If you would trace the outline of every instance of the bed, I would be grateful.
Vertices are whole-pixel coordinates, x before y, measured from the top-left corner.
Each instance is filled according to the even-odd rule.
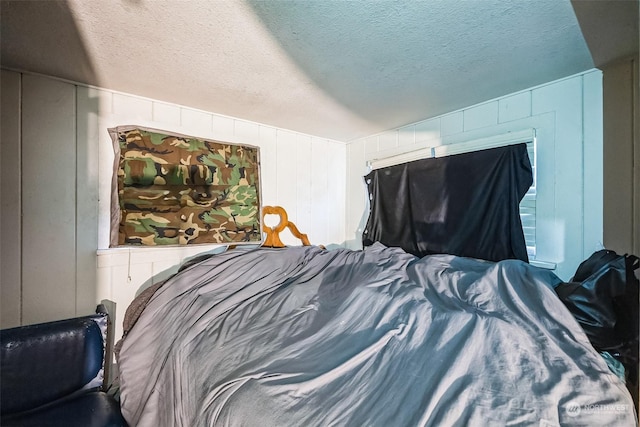
[[[420,257],[376,242],[364,250],[332,249],[309,245],[291,247],[239,246],[189,263],[170,279],[143,292],[129,309],[124,340],[119,343],[120,398],[123,414],[131,426],[383,426],[534,425],[637,426],[634,404],[625,384],[611,371],[553,290],[561,280],[551,272],[518,260],[490,261],[444,254]]]

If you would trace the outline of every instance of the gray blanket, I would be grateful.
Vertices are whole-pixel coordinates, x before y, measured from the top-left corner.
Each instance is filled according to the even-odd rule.
[[[365,251],[338,250],[324,251],[316,247],[276,249],[240,248],[216,255],[174,276],[156,292],[123,343],[119,358],[122,410],[129,424],[137,426],[502,426],[510,425],[555,426],[563,425],[612,426],[636,426],[633,402],[623,383],[610,370],[552,290],[559,280],[554,274],[519,261],[489,262],[444,255],[419,258],[376,243]]]

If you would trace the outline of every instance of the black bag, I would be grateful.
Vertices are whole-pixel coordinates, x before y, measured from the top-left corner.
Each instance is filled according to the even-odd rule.
[[[571,282],[559,284],[555,289],[557,294],[582,327],[594,348],[599,351],[607,351],[625,366],[632,378],[637,378],[639,323],[639,282],[634,272],[640,265],[639,257],[632,255],[619,255],[613,251],[604,249],[596,252],[580,264]]]

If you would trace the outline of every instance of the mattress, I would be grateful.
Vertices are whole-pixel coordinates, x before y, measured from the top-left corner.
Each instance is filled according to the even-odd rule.
[[[493,262],[447,255],[432,255],[421,258],[377,243],[363,251],[336,249],[328,251],[314,246],[277,249],[243,247],[214,255],[181,271],[157,289],[122,343],[118,358],[122,413],[132,426],[387,426],[524,425],[547,426],[571,425],[626,426],[637,425],[633,402],[622,381],[610,371],[552,288],[561,281],[551,272],[516,260]]]

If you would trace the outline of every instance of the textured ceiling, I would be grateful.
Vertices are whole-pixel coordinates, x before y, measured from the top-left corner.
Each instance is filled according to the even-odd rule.
[[[338,140],[346,141],[417,121],[592,68],[594,64],[570,0],[505,0],[307,1],[137,0],[1,1],[2,67],[36,72],[232,116]]]

